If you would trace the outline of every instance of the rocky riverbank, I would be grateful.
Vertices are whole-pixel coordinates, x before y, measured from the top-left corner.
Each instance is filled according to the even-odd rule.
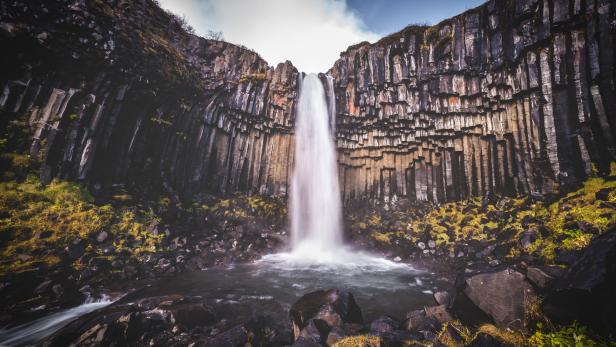
[[[284,248],[287,239],[285,202],[281,199],[239,195],[225,199],[211,197],[194,206],[171,205],[168,201],[139,202],[120,188],[92,197],[79,186],[59,181],[44,188],[32,176],[20,182],[2,183],[3,194],[2,205],[14,207],[2,221],[4,226],[23,231],[5,240],[2,283],[3,323],[12,325],[80,304],[89,296],[130,294],[102,311],[89,314],[61,331],[48,341],[60,346],[70,342],[103,344],[120,341],[127,344],[216,345],[226,341],[260,341],[268,345],[291,345],[290,322],[269,320],[256,315],[251,320],[235,321],[220,313],[229,307],[218,307],[198,296],[175,293],[160,295],[142,293],[149,285],[191,271],[235,263],[249,262]],[[409,312],[407,321],[395,321],[391,318],[349,326],[312,325],[298,343],[307,343],[304,337],[331,345],[336,337],[361,336],[390,346],[412,340],[436,343],[451,338],[459,345],[471,345],[476,338],[499,341],[500,345],[517,345],[536,334],[544,338],[564,327],[601,339],[612,335],[614,302],[610,294],[614,288],[613,259],[616,249],[613,219],[616,212],[612,205],[616,188],[611,178],[593,178],[577,191],[548,201],[529,198],[476,199],[442,205],[398,203],[385,205],[372,203],[347,209],[347,239],[359,248],[382,254],[393,261],[426,268],[450,282],[446,292],[435,294],[435,306]],[[75,208],[83,214],[107,212],[110,221],[96,228],[75,217]],[[25,213],[29,213],[27,223],[43,223],[47,232],[32,243],[28,231],[34,224],[19,224]],[[36,212],[32,211],[31,201],[37,201]],[[144,210],[156,211],[154,215],[142,214]],[[121,232],[121,226],[132,232]]]
[[[213,302],[209,302],[202,297],[173,294],[149,296],[147,290],[133,293],[107,308],[80,318],[48,339],[44,345],[61,346],[70,344],[89,345],[106,345],[117,343],[130,345],[207,346],[399,346],[419,345],[440,346],[542,346],[571,345],[596,346],[614,331],[613,307],[615,303],[611,294],[615,288],[612,260],[616,253],[616,229],[597,237],[569,269],[546,266],[525,266],[521,264],[499,267],[469,267],[459,272],[455,287],[450,290],[434,293],[434,303],[408,312],[405,319],[400,320],[384,315],[366,322],[352,292],[333,289],[307,293],[289,308],[289,320],[280,322],[267,318],[266,312],[255,312],[250,320],[229,319],[229,307]],[[577,323],[593,325],[594,332]]]

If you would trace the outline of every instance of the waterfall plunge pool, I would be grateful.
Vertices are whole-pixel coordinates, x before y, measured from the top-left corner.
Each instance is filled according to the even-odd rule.
[[[289,310],[292,305],[305,294],[318,290],[334,288],[351,291],[362,311],[365,321],[369,322],[385,314],[403,322],[407,312],[435,304],[433,293],[447,286],[446,279],[441,278],[430,272],[418,270],[406,264],[399,264],[378,258],[370,259],[366,254],[362,263],[343,265],[314,264],[309,265],[295,259],[290,253],[280,253],[268,256],[254,263],[212,268],[199,272],[191,272],[179,275],[171,281],[160,281],[144,291],[141,295],[148,296],[176,294],[201,297],[205,303],[213,306],[222,319],[239,322],[248,320],[262,315],[281,325],[290,325]]]

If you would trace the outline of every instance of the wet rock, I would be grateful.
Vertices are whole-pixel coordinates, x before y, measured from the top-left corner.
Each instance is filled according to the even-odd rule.
[[[528,305],[537,299],[536,295],[531,285],[525,281],[525,276],[517,271],[509,268],[498,272],[477,274],[466,279],[464,293],[476,306],[492,318],[498,326],[508,328],[525,329],[526,316]]]
[[[35,289],[34,292],[36,294],[42,294],[46,292],[50,289],[53,282],[50,280],[46,280],[38,285]]]
[[[452,300],[451,296],[448,292],[444,291],[441,291],[434,293],[434,298],[438,305],[443,305],[447,307],[451,307],[452,305]]]
[[[213,309],[201,303],[186,303],[184,304],[180,304],[174,305],[169,309],[170,313],[170,319],[173,324],[179,324],[190,329],[199,326],[207,326],[216,322],[216,316]]]
[[[306,294],[295,303],[291,308],[289,313],[292,323],[295,339],[299,336],[302,329],[309,324],[310,319],[317,319],[322,320],[330,326],[338,326],[344,323],[355,323],[359,324],[363,323],[363,319],[360,308],[357,305],[352,294],[349,292],[332,289],[327,291],[321,290]]]
[[[321,347],[323,346],[319,343],[311,339],[307,339],[302,337],[299,337],[292,345],[292,347]]]
[[[242,324],[225,331],[206,341],[203,345],[205,347],[243,347],[248,341],[248,331],[244,325]]]
[[[427,319],[432,319],[437,321],[442,324],[442,323],[446,323],[451,321],[454,319],[448,311],[446,305],[440,305],[438,306],[430,306],[424,308]]]
[[[324,344],[332,328],[328,323],[321,319],[310,319],[308,323],[299,333],[299,337],[307,340],[311,340],[320,344]]]
[[[327,346],[331,346],[340,340],[348,336],[346,332],[343,328],[337,326],[332,328],[328,335],[326,341]]]
[[[379,334],[390,332],[398,329],[399,323],[394,320],[390,317],[386,316],[383,316],[371,322],[370,326],[370,330],[372,333]]]
[[[527,275],[528,280],[536,286],[541,289],[545,289],[547,287],[551,285],[555,278],[547,273],[548,272],[539,267],[534,267],[530,266],[532,267],[528,267],[526,277]]]
[[[423,327],[424,323],[426,319],[426,312],[422,309],[420,310],[415,310],[407,313],[407,318],[403,325],[403,328],[408,331],[416,331],[422,327]]]
[[[64,289],[62,285],[60,284],[56,284],[52,286],[51,290],[54,294],[56,297],[60,297],[64,293]]]

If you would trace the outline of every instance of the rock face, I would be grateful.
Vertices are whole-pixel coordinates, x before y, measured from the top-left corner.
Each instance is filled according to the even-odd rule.
[[[339,327],[346,323],[362,324],[363,320],[362,313],[353,296],[350,292],[342,291],[332,289],[327,291],[321,290],[306,294],[292,306],[289,312],[293,329],[294,338],[297,340],[301,337],[314,340],[318,342],[325,342],[330,331],[334,327]]]
[[[192,197],[203,192],[224,193],[240,191],[285,195],[292,164],[292,131],[298,75],[297,71],[288,61],[272,68],[254,52],[225,42],[202,39],[185,31],[177,18],[166,13],[149,0],[129,1],[116,0],[92,2],[59,0],[51,3],[41,1],[39,5],[17,1],[1,7],[0,44],[5,52],[12,52],[2,63],[0,105],[4,127],[13,119],[28,120],[27,128],[32,132],[31,156],[42,160],[41,174],[45,181],[57,177],[87,182],[93,186],[120,182],[162,186],[165,190],[183,197]]]
[[[613,116],[616,112],[614,81],[614,37],[613,24],[616,9],[612,1],[545,0],[492,1],[432,27],[410,26],[373,44],[362,43],[347,49],[329,72],[334,78],[336,101],[340,176],[345,199],[407,197],[418,200],[441,201],[491,194],[535,193],[546,194],[585,178],[594,163],[604,170],[615,154]]]
[[[499,272],[491,273],[485,273],[473,276],[466,279],[464,293],[475,305],[492,318],[497,325],[504,328],[525,329],[527,313],[532,305],[537,301],[537,297],[531,285],[525,281],[525,276],[517,271],[510,269],[506,269]]]
[[[559,322],[568,323],[575,321],[594,326],[597,330],[614,335],[616,331],[616,319],[614,315],[616,308],[616,300],[614,296],[616,289],[616,228],[596,237],[584,251],[581,257],[571,266],[557,285],[556,290],[548,294],[543,304],[544,310]]]
[[[350,47],[328,72],[333,78],[341,187],[346,200],[408,198],[412,200],[446,201],[487,194],[548,194],[581,180],[595,167],[605,172],[616,154],[613,116],[616,112],[616,95],[614,85],[614,34],[615,6],[611,0],[494,0],[433,27],[410,26],[373,44],[363,43]],[[227,194],[238,191],[285,196],[293,163],[293,125],[300,73],[288,62],[271,67],[253,51],[224,42],[202,39],[185,31],[180,20],[164,12],[149,0],[61,1],[10,2],[0,8],[0,45],[5,53],[0,71],[0,116],[2,127],[21,125],[31,135],[30,154],[41,161],[44,182],[56,177],[81,181],[95,187],[119,183],[135,184],[146,189],[159,188],[186,201],[205,193]]]

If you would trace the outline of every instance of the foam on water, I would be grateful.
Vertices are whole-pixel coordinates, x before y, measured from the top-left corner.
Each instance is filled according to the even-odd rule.
[[[113,302],[109,297],[103,296],[100,300],[88,299],[84,304],[68,309],[57,312],[40,318],[28,323],[10,328],[0,329],[0,346],[30,345],[38,342],[51,335],[78,317],[109,305]]]
[[[291,221],[291,244],[292,248],[290,252],[267,255],[260,260],[261,264],[282,270],[310,269],[315,270],[321,269],[330,271],[334,269],[370,271],[387,271],[392,269],[416,271],[408,265],[398,264],[377,256],[355,250],[343,244],[342,211],[334,135],[335,129],[335,97],[332,76],[326,76],[329,98],[328,104],[322,81],[314,74],[308,74],[301,80],[295,132],[295,163],[292,175],[289,206]]]

